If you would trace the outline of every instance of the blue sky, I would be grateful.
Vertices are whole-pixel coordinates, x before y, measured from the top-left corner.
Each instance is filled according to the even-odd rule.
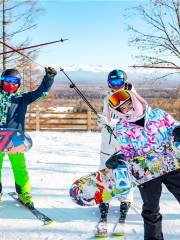
[[[125,26],[126,19],[124,16],[127,8],[132,7],[144,1],[131,1],[127,0],[125,1],[121,0],[117,1],[86,1],[88,0],[80,1],[60,1],[39,1],[39,6],[45,9],[44,13],[37,18],[38,27],[31,32],[32,45],[34,44],[58,39],[62,37],[70,40],[63,43],[52,45],[41,48],[41,50],[37,61],[44,65],[53,64],[60,65],[83,64],[89,64],[111,66],[128,66],[134,64],[132,55],[136,53],[136,49],[128,47],[128,42],[129,34],[126,30],[126,24]]]

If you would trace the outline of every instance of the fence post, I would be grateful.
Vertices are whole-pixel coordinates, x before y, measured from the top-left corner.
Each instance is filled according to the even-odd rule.
[[[36,131],[40,131],[40,111],[38,110],[36,110]]]
[[[91,120],[92,114],[92,113],[89,109],[87,112],[87,130],[90,131],[91,131],[92,127],[91,125],[92,121],[91,122],[92,118]]]

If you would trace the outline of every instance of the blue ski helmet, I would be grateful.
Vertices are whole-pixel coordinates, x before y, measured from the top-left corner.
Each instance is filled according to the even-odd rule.
[[[127,77],[126,73],[122,70],[114,70],[110,72],[108,76],[108,85],[110,89],[114,91],[118,90],[122,88],[124,88],[125,84],[127,81]]]

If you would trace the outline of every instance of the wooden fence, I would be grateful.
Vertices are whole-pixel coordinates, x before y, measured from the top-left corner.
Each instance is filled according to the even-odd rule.
[[[96,130],[94,131],[100,130],[98,126],[96,121],[97,117],[95,114],[90,111],[86,112],[74,113],[66,113],[43,111],[38,111],[34,112],[28,112],[26,116],[27,116],[26,121],[26,130],[29,131],[57,131],[74,130],[85,131]],[[171,113],[176,119],[180,119],[180,114]]]
[[[35,112],[28,112],[26,116],[26,130],[29,131],[44,131],[73,130],[99,130],[99,128],[96,121],[97,116],[93,113],[91,111],[78,113],[70,113],[52,112],[46,111],[48,112],[41,111],[37,111]]]

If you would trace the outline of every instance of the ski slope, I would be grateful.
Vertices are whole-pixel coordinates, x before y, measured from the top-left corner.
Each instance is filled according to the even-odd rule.
[[[32,188],[32,194],[34,201],[36,207],[50,217],[57,221],[56,225],[42,226],[41,222],[35,218],[28,210],[19,205],[9,197],[7,193],[14,190],[14,182],[10,163],[6,158],[4,162],[2,175],[3,193],[4,193],[0,207],[0,223],[1,229],[0,236],[0,240],[79,240],[94,239],[94,229],[98,220],[99,212],[97,207],[86,208],[75,205],[69,197],[69,188],[74,181],[81,176],[98,169],[99,160],[100,138],[100,133],[86,132],[30,132],[34,145],[30,151],[26,153],[27,161]],[[161,199],[161,211],[163,215],[163,228],[165,240],[180,240],[180,206],[171,194],[169,194],[164,187]],[[131,209],[128,215],[126,231],[126,239],[131,240],[143,240],[143,223],[140,213],[142,204],[138,189],[135,189],[134,206],[136,207]],[[109,235],[108,239],[112,239],[111,234],[114,224],[118,218],[119,204],[117,200],[112,200],[108,220],[108,227]]]

